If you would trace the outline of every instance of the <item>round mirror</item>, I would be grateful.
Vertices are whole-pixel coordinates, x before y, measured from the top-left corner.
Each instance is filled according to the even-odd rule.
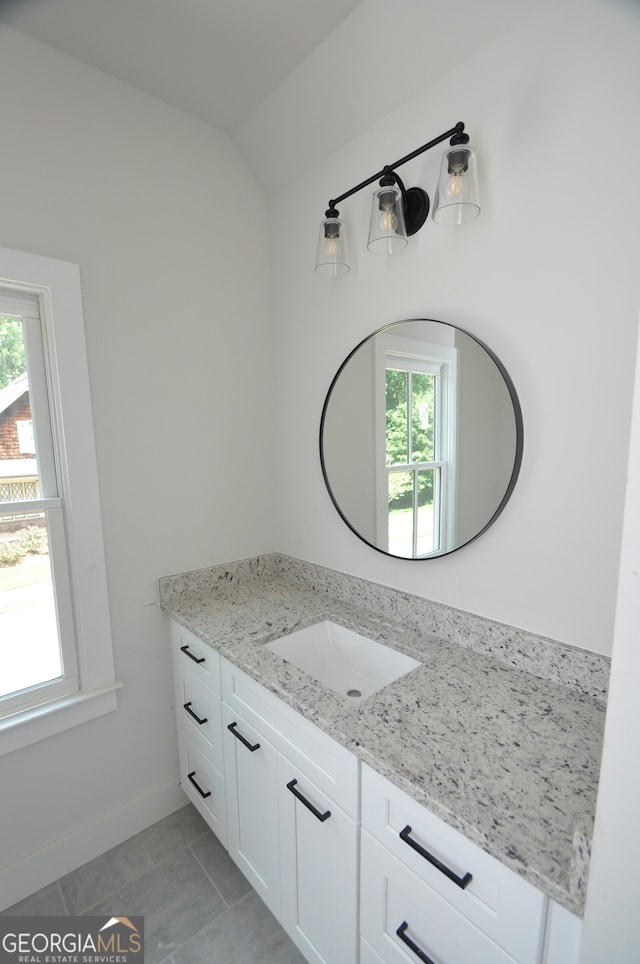
[[[497,357],[475,337],[452,325],[433,320],[417,319],[390,324],[363,340],[344,361],[330,386],[323,408],[320,430],[320,453],[323,474],[331,499],[345,522],[357,536],[377,550],[398,558],[423,559],[445,555],[473,541],[497,519],[512,493],[522,461],[523,425],[519,402],[511,380]]]

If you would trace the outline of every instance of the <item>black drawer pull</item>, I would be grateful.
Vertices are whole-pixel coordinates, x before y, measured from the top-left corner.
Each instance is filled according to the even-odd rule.
[[[406,934],[408,926],[406,921],[400,925],[396,931],[396,934],[402,942],[406,944],[415,955],[425,964],[435,964],[435,962],[424,953],[419,946],[414,943]]]
[[[408,824],[399,834],[400,838],[434,866],[449,879],[462,889],[465,889],[472,880],[472,874],[468,872],[462,877],[458,876],[449,868],[428,852],[409,836],[412,829]]]
[[[193,785],[196,789],[202,798],[205,799],[211,795],[211,791],[203,791],[194,778],[196,772],[195,770],[187,774],[189,780]]]
[[[205,662],[205,657],[198,658],[192,654],[189,650],[188,645],[183,645],[185,646],[180,647],[181,652],[185,653],[190,659],[199,664]]]
[[[306,808],[310,810],[319,821],[323,822],[331,816],[331,811],[328,810],[322,813],[318,810],[296,789],[297,779],[292,779],[287,785],[287,787],[291,792]]]
[[[208,722],[208,718],[199,718],[195,712],[191,708],[191,701],[184,704],[183,703],[183,707],[190,716],[200,725],[202,725]]]
[[[228,725],[228,730],[230,730],[235,737],[239,740],[252,752],[253,752],[260,748],[260,743],[251,744],[236,730],[237,722],[232,722],[234,723]]]

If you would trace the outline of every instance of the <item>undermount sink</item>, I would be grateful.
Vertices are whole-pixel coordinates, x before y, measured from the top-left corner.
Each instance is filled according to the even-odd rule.
[[[421,664],[414,659],[360,634],[329,621],[323,621],[267,644],[266,648],[288,661],[328,688],[339,694],[347,696],[356,701],[371,695],[404,675]]]

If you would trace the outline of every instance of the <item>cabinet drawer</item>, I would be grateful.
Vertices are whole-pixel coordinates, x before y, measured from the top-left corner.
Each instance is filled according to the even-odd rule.
[[[355,756],[261,685],[223,658],[221,664],[223,701],[267,737],[277,749],[285,755],[297,769],[329,796],[352,818],[357,819],[359,814],[359,780],[358,761]]]
[[[546,899],[541,892],[453,829],[368,767],[363,765],[362,780],[362,826],[374,837],[419,879],[427,885],[432,894],[440,896],[451,907],[522,964],[535,964],[539,958],[543,934]],[[428,860],[424,851],[440,863],[438,867]],[[460,886],[469,873],[470,879],[464,887]],[[446,874],[448,870],[459,883]]]
[[[178,728],[178,740],[181,784],[184,791],[224,846],[227,847],[227,829],[224,779],[222,775],[211,763],[203,753],[179,726]]]
[[[363,830],[361,846],[361,931],[363,939],[385,964],[416,964],[420,961],[429,961],[433,964],[514,964],[514,959],[494,943],[434,890],[422,881],[367,833]]]
[[[218,653],[192,633],[171,619],[171,641],[175,668],[180,669],[184,667],[195,673],[199,679],[213,690],[219,696],[221,692],[220,673],[220,657]]]
[[[178,672],[176,667],[175,691],[176,701],[176,718],[178,723],[207,756],[209,760],[219,771],[224,772],[221,709],[221,699],[192,672],[183,668]]]

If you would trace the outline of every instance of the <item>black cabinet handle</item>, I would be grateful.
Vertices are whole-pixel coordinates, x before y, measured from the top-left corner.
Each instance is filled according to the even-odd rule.
[[[403,943],[407,945],[414,954],[425,964],[435,964],[435,962],[425,954],[426,953],[405,934],[408,927],[406,920],[400,925],[396,931],[397,935]]]
[[[194,778],[196,772],[195,770],[187,774],[189,780],[193,785],[196,789],[202,798],[205,799],[211,795],[211,791],[203,791]]]
[[[458,876],[449,868],[428,852],[409,836],[412,829],[408,824],[399,834],[400,838],[417,852],[460,888],[465,889],[472,880],[472,874],[468,872],[462,877]]]
[[[200,725],[202,725],[208,722],[208,718],[199,718],[195,712],[191,708],[191,701],[184,704],[183,703],[183,707],[190,716]]]
[[[237,722],[232,722],[234,723],[228,725],[228,730],[239,740],[252,752],[253,752],[260,748],[260,743],[251,744],[236,730]]]
[[[188,645],[183,645],[185,646],[180,647],[181,652],[185,653],[190,659],[199,664],[205,662],[205,657],[199,658],[193,655],[189,650]]]
[[[287,785],[287,787],[290,791],[306,808],[310,810],[319,821],[323,822],[331,816],[331,811],[328,810],[322,813],[318,810],[296,789],[297,779],[292,779]]]

